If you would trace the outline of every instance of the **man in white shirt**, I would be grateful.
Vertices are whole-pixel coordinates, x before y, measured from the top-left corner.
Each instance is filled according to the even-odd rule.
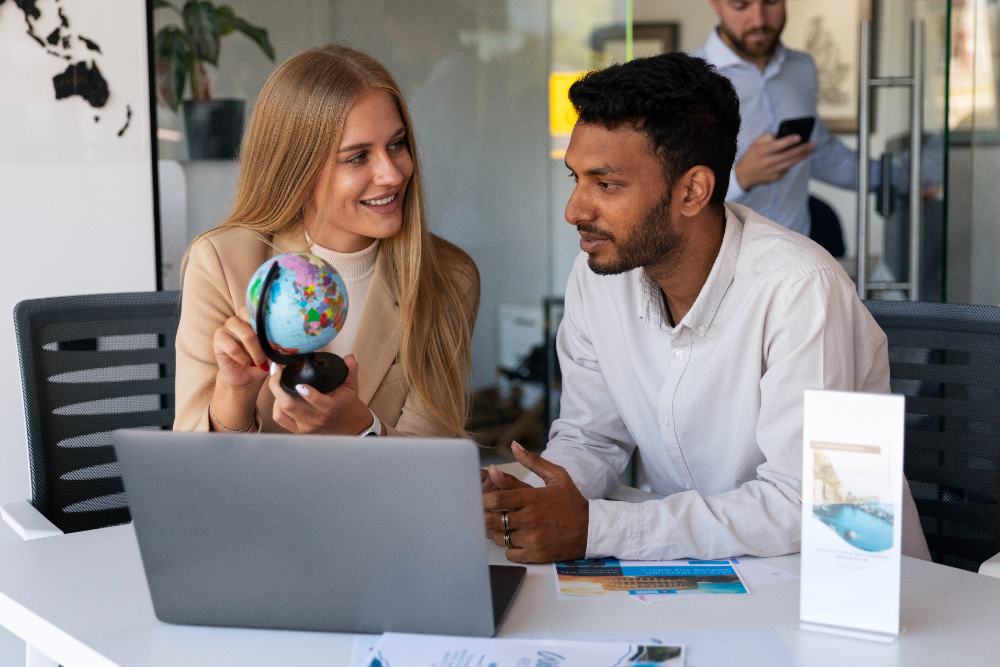
[[[844,188],[854,189],[857,182],[857,155],[829,133],[816,111],[818,84],[816,67],[811,55],[785,48],[779,40],[785,22],[785,0],[709,0],[720,24],[710,35],[706,43],[692,54],[705,59],[732,81],[740,100],[742,123],[738,141],[737,156],[730,179],[726,200],[744,205],[785,227],[809,236],[811,223],[808,210],[808,181],[813,178]],[[782,120],[812,116],[817,119],[810,141],[804,143],[797,134],[777,139],[774,134]],[[881,183],[881,172],[876,166],[871,172],[874,189]]]
[[[625,559],[717,558],[741,555],[773,556],[800,550],[803,390],[811,388],[888,392],[889,374],[886,338],[857,297],[852,283],[836,261],[816,244],[740,206],[723,203],[740,125],[738,100],[730,82],[701,60],[674,52],[592,72],[570,88],[570,99],[580,113],[565,159],[577,183],[564,215],[580,232],[582,252],[571,271],[557,343],[563,381],[561,412],[542,458],[514,446],[516,458],[534,473],[520,481],[491,467],[483,479],[487,534],[516,562],[538,562],[609,556]],[[666,498],[636,504],[602,500],[619,486],[619,477],[635,454],[638,481]]]

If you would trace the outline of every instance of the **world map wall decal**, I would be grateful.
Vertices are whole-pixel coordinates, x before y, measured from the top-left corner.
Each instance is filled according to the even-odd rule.
[[[15,102],[12,106],[0,101],[0,162],[12,162],[10,152],[33,151],[21,159],[42,162],[133,162],[149,142],[134,125],[133,107],[147,100],[145,0],[0,0],[0,98]],[[58,136],[58,148],[46,150],[43,143]]]

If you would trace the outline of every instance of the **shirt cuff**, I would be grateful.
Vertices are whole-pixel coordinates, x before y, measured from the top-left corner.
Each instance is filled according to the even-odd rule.
[[[731,171],[729,185],[726,197],[726,201],[734,201],[745,195],[746,191],[740,185],[734,169]]]
[[[599,500],[589,500],[588,536],[587,541],[586,558],[614,557],[627,560],[640,560],[642,515],[642,503],[631,503],[619,501]]]

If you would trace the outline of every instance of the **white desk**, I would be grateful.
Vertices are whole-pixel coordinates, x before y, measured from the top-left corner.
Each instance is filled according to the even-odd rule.
[[[245,667],[284,665],[349,665],[353,639],[351,635],[177,626],[160,623],[154,616],[132,526],[123,526],[0,546],[0,623],[66,667],[110,667],[203,665]],[[802,667],[858,665],[898,666],[996,664],[1000,650],[1000,580],[916,560],[903,558],[902,624],[907,630],[892,646],[798,631],[798,580],[758,586],[750,596],[690,597],[647,606],[630,599],[557,596],[549,566],[531,566],[500,632],[500,636],[539,635],[581,637],[584,632],[626,632],[639,637],[693,629],[770,627],[776,632]],[[798,556],[786,556],[766,561],[789,572],[798,572]],[[491,562],[504,562],[501,548],[490,550]]]

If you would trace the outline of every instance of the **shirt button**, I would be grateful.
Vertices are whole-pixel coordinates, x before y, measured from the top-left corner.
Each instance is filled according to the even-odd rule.
[[[690,482],[686,482],[688,483],[685,483],[685,487],[688,491],[689,490],[693,487],[692,486]]]
[[[703,325],[699,325],[697,329],[700,334],[704,334],[707,329],[706,325],[701,324]]]
[[[671,425],[671,423],[670,419],[665,419],[664,418],[663,423],[668,429]]]
[[[675,352],[675,356],[679,359],[683,359],[685,356],[685,351],[683,350],[676,350]]]

